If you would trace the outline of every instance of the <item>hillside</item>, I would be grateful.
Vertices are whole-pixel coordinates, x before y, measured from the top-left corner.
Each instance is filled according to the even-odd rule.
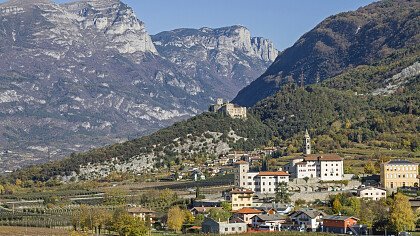
[[[247,120],[232,119],[219,114],[205,113],[185,121],[180,122],[142,138],[89,151],[84,153],[74,154],[64,160],[24,169],[13,173],[12,178],[39,180],[44,181],[56,176],[65,179],[102,178],[113,172],[143,173],[149,171],[159,171],[183,160],[195,160],[199,158],[213,158],[217,155],[233,150],[251,150],[268,144],[283,147],[281,155],[289,155],[299,152],[302,145],[302,134],[305,129],[309,129],[314,142],[314,150],[321,152],[337,152],[346,155],[350,153],[363,163],[370,158],[387,155],[391,158],[420,158],[420,120],[420,62],[420,44],[413,45],[409,42],[400,41],[400,45],[406,45],[384,56],[379,57],[364,64],[345,69],[340,73],[313,84],[303,86],[298,82],[292,80],[282,85],[277,93],[260,101],[249,110],[249,116]],[[376,6],[383,10],[385,2]],[[407,37],[407,41],[413,41],[416,37]],[[403,40],[404,36],[392,35]],[[365,8],[373,11],[373,6]],[[405,35],[406,31],[398,33]]]
[[[72,177],[81,178],[102,178],[115,171],[120,172],[140,173],[156,171],[160,168],[168,167],[169,163],[177,159],[193,159],[199,156],[216,156],[232,149],[249,150],[262,146],[271,138],[271,131],[257,119],[251,116],[246,120],[232,119],[219,114],[205,113],[185,121],[179,122],[169,127],[158,131],[148,136],[126,142],[92,150],[84,153],[73,154],[63,160],[30,167],[19,170],[11,175],[24,180],[28,179],[44,181],[56,176],[62,176],[68,179]]]
[[[253,37],[248,29],[242,26],[232,26],[215,29],[204,28],[200,30],[175,30],[152,36],[148,34],[145,23],[139,20],[130,6],[118,0],[94,1],[77,1],[59,4],[46,0],[15,0],[0,4],[0,118],[0,172],[28,165],[62,158],[73,152],[80,152],[145,135],[202,112],[217,97],[232,100],[236,93],[265,71],[275,58],[277,52],[270,40]]]
[[[323,21],[312,30],[305,34],[291,47],[283,51],[263,75],[239,92],[233,102],[245,106],[251,106],[263,99],[278,92],[284,84],[293,81],[307,85],[317,83],[338,75],[347,70],[362,65],[369,65],[390,55],[397,50],[417,45],[420,41],[420,27],[418,23],[420,19],[420,1],[397,0],[395,1],[379,1],[351,12],[342,13],[329,17]]]

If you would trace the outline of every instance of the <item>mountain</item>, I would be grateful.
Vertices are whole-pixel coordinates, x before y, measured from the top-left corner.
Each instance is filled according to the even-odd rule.
[[[407,37],[410,33],[406,31],[399,31],[382,40],[389,42],[388,38],[396,38],[403,39],[398,44],[402,46],[383,56],[374,57],[364,64],[349,67],[340,73],[312,84],[302,86],[294,81],[284,82],[277,93],[260,101],[250,109],[246,120],[229,118],[220,114],[204,113],[146,136],[126,142],[91,150],[83,153],[73,154],[63,160],[22,169],[9,176],[15,179],[47,181],[56,178],[61,180],[103,178],[113,172],[126,172],[137,174],[148,172],[158,172],[171,167],[172,163],[179,163],[185,160],[201,160],[212,159],[231,150],[251,150],[266,145],[281,147],[279,155],[288,155],[299,151],[305,129],[309,130],[312,136],[314,150],[318,152],[338,152],[347,158],[349,152],[353,152],[355,157],[361,160],[366,157],[371,159],[378,155],[391,153],[399,158],[420,158],[420,129],[418,125],[420,118],[420,46],[418,34]],[[413,7],[413,2],[402,2],[400,11],[394,11],[395,17],[383,21],[382,25],[388,25],[392,22],[411,22],[412,14],[403,14]],[[394,6],[392,2],[380,2],[361,9],[370,9],[366,16],[383,14],[384,7]],[[353,167],[361,168],[355,162],[346,162],[347,173]],[[366,51],[373,52],[370,47],[374,47],[375,43],[367,41]],[[353,13],[344,13],[349,19],[353,19]],[[417,23],[412,31],[419,32]],[[176,58],[176,53],[167,55]],[[401,12],[406,18],[395,13]],[[366,33],[372,29],[365,28]]]
[[[245,86],[265,70],[276,57],[277,52],[268,40],[252,37],[246,27],[236,26],[217,29],[186,30],[177,30],[162,33],[152,37],[147,33],[144,23],[139,20],[129,6],[117,0],[89,0],[59,4],[46,0],[12,0],[0,5],[0,103],[0,149],[5,150],[0,153],[1,168],[12,169],[28,164],[62,157],[74,152],[79,152],[144,135],[201,112],[217,97],[232,99],[235,93]],[[186,53],[186,47],[196,48]]]
[[[284,84],[293,81],[298,83],[313,84],[335,76],[349,69],[362,65],[368,65],[390,55],[397,50],[418,44],[420,39],[419,32],[420,1],[400,0],[393,1],[379,1],[354,11],[339,14],[329,17],[320,23],[312,30],[305,34],[291,47],[282,52],[264,74],[241,91],[233,101],[238,104],[246,106],[251,106],[263,99],[278,92]]]
[[[266,39],[258,37],[251,37],[250,31],[242,26],[227,27],[214,29],[209,28],[193,29],[178,29],[157,34],[151,37],[161,55],[183,69],[185,73],[210,87],[215,91],[224,91],[220,95],[229,99],[233,98],[232,94],[236,94],[242,88],[256,78],[274,61],[278,54],[272,42]],[[214,81],[220,82],[215,85]]]

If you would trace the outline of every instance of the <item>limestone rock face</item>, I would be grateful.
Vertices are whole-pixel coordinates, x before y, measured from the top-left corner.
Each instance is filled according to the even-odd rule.
[[[152,37],[146,31],[145,24],[138,19],[131,8],[118,0],[86,0],[62,4],[47,0],[12,0],[0,5],[0,164],[0,171],[42,161],[47,157],[58,158],[77,152],[141,136],[203,111],[219,96],[229,100],[242,88],[260,75],[271,63],[275,50],[266,50],[266,45],[271,45],[268,40],[255,41],[244,27],[228,27],[220,29],[175,30],[171,33],[166,32]],[[159,37],[168,34],[172,37]]]

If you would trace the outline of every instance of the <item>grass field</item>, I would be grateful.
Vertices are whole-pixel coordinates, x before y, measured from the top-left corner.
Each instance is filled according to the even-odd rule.
[[[70,235],[70,230],[60,229],[38,228],[24,227],[16,227],[4,226],[0,226],[0,235],[3,236],[66,236]]]

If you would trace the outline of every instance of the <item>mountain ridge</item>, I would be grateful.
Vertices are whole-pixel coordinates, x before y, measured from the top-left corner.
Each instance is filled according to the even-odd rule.
[[[307,85],[319,82],[339,74],[348,68],[366,64],[389,55],[394,51],[407,46],[414,45],[420,41],[419,26],[416,22],[420,19],[420,5],[419,1],[400,0],[396,1],[380,1],[350,12],[341,13],[327,18],[310,31],[306,33],[291,47],[285,50],[281,54],[263,75],[239,92],[234,101],[240,105],[251,106],[260,100],[276,93],[283,84],[293,81]]]
[[[231,51],[206,49],[182,55],[178,48],[165,49],[165,53],[173,55],[180,60],[184,60],[194,64],[199,64],[199,68],[193,70],[185,64],[177,64],[161,55],[147,31],[144,23],[140,21],[129,6],[120,1],[83,1],[61,4],[41,0],[36,2],[28,1],[10,1],[0,5],[0,55],[2,59],[0,65],[0,149],[4,150],[0,155],[1,162],[7,163],[2,168],[6,169],[20,167],[29,163],[36,163],[66,156],[73,152],[79,152],[144,135],[206,110],[208,105],[217,97],[222,97],[228,100],[232,99],[235,93],[263,72],[271,64],[259,57],[247,55],[241,48]],[[223,36],[207,33],[207,40],[214,41]],[[200,53],[208,55],[207,60],[201,60]],[[231,41],[229,34],[225,39]],[[248,68],[241,64],[250,64]]]

